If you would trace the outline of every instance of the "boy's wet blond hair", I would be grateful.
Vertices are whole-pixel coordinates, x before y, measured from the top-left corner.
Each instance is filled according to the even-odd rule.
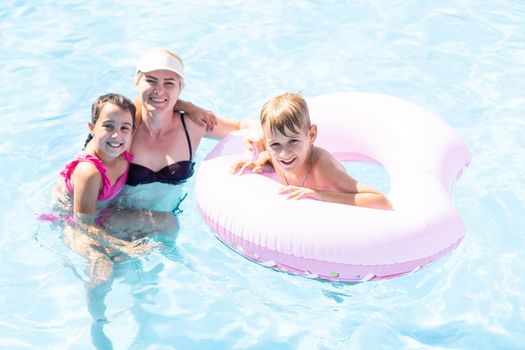
[[[266,102],[261,109],[260,120],[262,126],[268,124],[272,133],[273,133],[277,130],[281,133],[287,136],[284,129],[289,129],[295,133],[299,133],[304,130],[309,130],[311,126],[308,106],[301,93],[284,93],[273,98]]]

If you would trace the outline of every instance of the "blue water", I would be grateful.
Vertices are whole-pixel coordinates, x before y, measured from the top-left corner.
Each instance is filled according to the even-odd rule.
[[[0,5],[0,163],[3,170],[0,175],[0,349],[350,349],[525,349],[525,257],[524,181],[525,167],[525,3],[521,1],[272,1],[198,1],[136,1],[3,1]],[[182,97],[230,118],[256,117],[261,104],[275,93],[300,90],[307,96],[343,91],[378,92],[409,99],[437,113],[464,137],[473,155],[472,163],[454,189],[453,198],[468,228],[463,242],[452,254],[425,269],[402,278],[354,285],[327,283],[290,276],[257,266],[235,254],[215,239],[196,209],[192,180],[185,185],[190,195],[183,205],[182,226],[176,245],[116,264],[113,280],[98,288],[88,289],[87,263],[64,245],[60,230],[36,221],[36,214],[48,208],[50,190],[61,167],[79,150],[85,137],[90,105],[94,97],[112,90],[134,96],[133,75],[135,62],[143,49],[153,46],[171,47],[184,58],[187,70],[186,89]],[[384,187],[384,173],[362,170],[356,177]],[[202,143],[197,155],[200,161],[216,142],[211,140]]]

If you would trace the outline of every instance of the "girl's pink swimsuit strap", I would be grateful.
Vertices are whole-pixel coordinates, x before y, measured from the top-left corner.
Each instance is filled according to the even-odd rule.
[[[125,171],[112,186],[106,172],[106,168],[100,159],[92,155],[83,153],[79,154],[75,159],[66,165],[60,173],[64,178],[66,186],[69,192],[73,194],[73,187],[71,183],[71,175],[79,162],[89,162],[95,166],[102,176],[103,184],[98,196],[97,201],[104,201],[112,199],[116,196],[125,184],[129,168],[129,163],[133,160],[133,155],[126,151],[121,155],[129,162]]]

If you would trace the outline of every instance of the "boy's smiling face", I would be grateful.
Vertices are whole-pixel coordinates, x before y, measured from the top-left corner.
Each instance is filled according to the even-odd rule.
[[[270,156],[272,159],[272,163],[287,172],[301,171],[303,168],[308,166],[311,156],[312,146],[317,134],[317,128],[313,124],[308,130],[304,129],[300,129],[298,133],[286,128],[284,134],[277,130],[273,130],[267,125],[263,125],[266,146]]]

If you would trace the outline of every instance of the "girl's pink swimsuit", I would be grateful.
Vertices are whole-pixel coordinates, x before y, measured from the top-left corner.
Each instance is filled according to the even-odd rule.
[[[79,154],[75,159],[66,165],[60,173],[60,175],[64,177],[66,187],[70,193],[73,193],[73,187],[71,183],[71,175],[79,162],[89,162],[95,166],[102,176],[103,184],[98,196],[97,201],[104,201],[112,199],[116,196],[125,184],[129,168],[129,165],[133,158],[132,154],[126,151],[121,155],[127,160],[128,164],[125,171],[112,186],[106,172],[106,168],[100,159],[92,155],[83,153]]]

